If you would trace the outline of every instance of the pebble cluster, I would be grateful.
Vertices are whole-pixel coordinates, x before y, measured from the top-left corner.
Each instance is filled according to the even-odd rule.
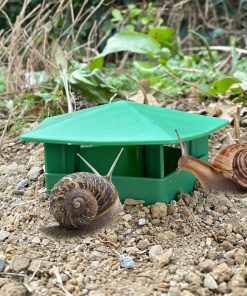
[[[199,187],[190,195],[181,193],[176,200],[167,205],[160,202],[146,207],[141,200],[126,199],[123,211],[113,226],[89,236],[74,235],[57,238],[51,237],[39,231],[40,227],[56,223],[48,211],[49,201],[44,189],[43,152],[41,145],[17,143],[5,148],[5,154],[11,155],[9,159],[2,158],[0,164],[0,296],[18,296],[33,295],[37,296],[68,295],[79,296],[83,295],[96,296],[120,295],[167,296],[202,296],[217,295],[240,296],[247,295],[247,268],[246,264],[247,254],[247,194],[241,197],[232,195],[205,193]]]

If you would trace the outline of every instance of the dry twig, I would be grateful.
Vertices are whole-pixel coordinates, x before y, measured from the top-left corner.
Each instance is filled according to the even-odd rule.
[[[37,267],[34,271],[30,278],[29,278],[28,282],[30,283],[33,279],[36,274],[39,270],[41,265],[42,260],[39,260],[39,263]]]
[[[75,45],[78,39],[80,33],[82,29],[85,24],[96,11],[98,10],[105,0],[101,0],[99,3],[92,11],[85,19],[81,24],[79,28],[76,36],[74,40],[74,45]]]
[[[10,276],[15,277],[26,278],[27,276],[28,275],[15,273],[5,272],[0,272],[0,276]]]
[[[69,91],[69,87],[68,82],[66,71],[63,69],[60,70],[60,75],[63,81],[64,86],[67,100],[68,107],[68,111],[69,113],[73,112],[73,107],[72,103],[73,97],[72,93]]]
[[[240,109],[241,109],[238,105],[235,116],[234,117],[234,127],[236,142],[239,143],[240,143]]]
[[[74,296],[66,290],[62,282],[61,276],[59,272],[59,270],[57,266],[53,265],[53,271],[55,275],[57,282],[58,285],[63,291],[66,296]]]
[[[230,46],[210,46],[210,49],[213,50],[219,51],[230,52],[232,51],[232,47]],[[192,51],[205,50],[206,48],[202,46],[200,47],[191,47],[187,49],[183,49],[187,51],[192,50]],[[247,54],[247,50],[245,49],[239,48],[235,48],[236,52],[238,52],[240,54]]]
[[[1,150],[1,149],[3,145],[3,141],[5,134],[6,134],[9,123],[13,115],[16,110],[16,106],[15,108],[13,108],[7,120],[3,131],[0,139],[0,152]]]

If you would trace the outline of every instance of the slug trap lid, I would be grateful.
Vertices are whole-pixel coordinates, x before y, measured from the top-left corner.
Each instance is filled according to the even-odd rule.
[[[153,144],[168,144],[179,143],[174,129],[178,129],[180,135],[183,140],[191,140],[208,135],[214,131],[228,124],[227,120],[207,116],[203,116],[185,112],[142,104],[126,101],[118,101],[62,115],[51,117],[46,119],[36,128],[22,135],[21,139],[27,141],[61,144],[68,144],[105,145],[122,145]]]

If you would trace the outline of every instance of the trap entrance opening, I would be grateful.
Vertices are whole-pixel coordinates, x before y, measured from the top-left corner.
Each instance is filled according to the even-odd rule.
[[[60,144],[51,144],[45,143],[45,160],[47,189],[50,191],[58,180],[65,175],[76,172],[92,172],[87,166],[76,154],[79,153],[103,176],[107,174],[115,158],[123,146],[91,146]],[[147,178],[162,179],[174,173],[177,167],[178,160],[181,155],[180,147],[174,147],[171,145],[131,145],[127,146],[124,146],[124,150],[113,172],[113,176],[118,176],[131,178]],[[196,139],[187,143],[188,153],[196,157],[207,157],[208,149],[208,140],[206,136],[202,138]]]
[[[181,155],[181,150],[179,146],[169,145],[136,145],[131,146],[125,146],[122,154],[113,172],[113,176],[141,177],[146,178],[163,178],[176,171],[178,161]],[[119,152],[122,146],[98,146],[93,147],[85,146],[80,146],[80,154],[102,175],[106,175],[116,156]],[[203,157],[207,155],[208,151],[208,137],[204,137],[199,139],[187,142],[188,153],[196,157]],[[76,158],[75,168],[76,166],[76,171],[90,171],[86,164]]]
[[[180,147],[176,147],[165,145],[154,145],[102,146],[88,146],[64,144],[55,144],[45,143],[46,188],[50,192],[57,181],[66,175],[76,172],[82,171],[91,172],[91,171],[76,154],[79,153],[102,175],[106,175],[121,148],[125,148],[124,149],[113,173],[113,183],[117,189],[122,202],[127,198],[144,199],[147,204],[151,204],[157,201],[169,203],[180,191],[187,192],[193,191],[194,177],[190,173],[183,171],[176,173],[177,164],[178,160],[181,155]],[[208,155],[208,137],[206,136],[201,138],[192,140],[187,143],[188,153],[204,161],[207,161]]]
[[[150,178],[163,178],[176,170],[178,160],[181,155],[180,149],[168,146],[158,145],[145,145],[141,146],[126,146],[113,172],[113,176],[137,177]],[[86,147],[80,146],[80,154],[102,175],[106,175],[114,160],[115,156],[119,153],[121,146],[107,147]],[[76,171],[90,171],[86,164],[79,160],[80,161],[76,161]]]

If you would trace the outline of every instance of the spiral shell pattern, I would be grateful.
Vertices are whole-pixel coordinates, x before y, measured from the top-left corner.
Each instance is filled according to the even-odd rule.
[[[233,180],[237,184],[244,188],[247,188],[247,144],[232,144],[221,149],[215,156],[211,164],[213,168],[217,171],[222,173],[222,175]]]
[[[245,188],[247,188],[247,146],[246,149],[239,150],[236,154],[233,160],[233,180],[240,185]]]
[[[58,222],[61,225],[68,228],[78,228],[90,223],[94,220],[96,216],[99,216],[107,212],[116,201],[118,197],[118,195],[114,185],[105,178],[91,173],[77,172],[64,177],[55,185],[51,193],[50,202],[50,211]]]

